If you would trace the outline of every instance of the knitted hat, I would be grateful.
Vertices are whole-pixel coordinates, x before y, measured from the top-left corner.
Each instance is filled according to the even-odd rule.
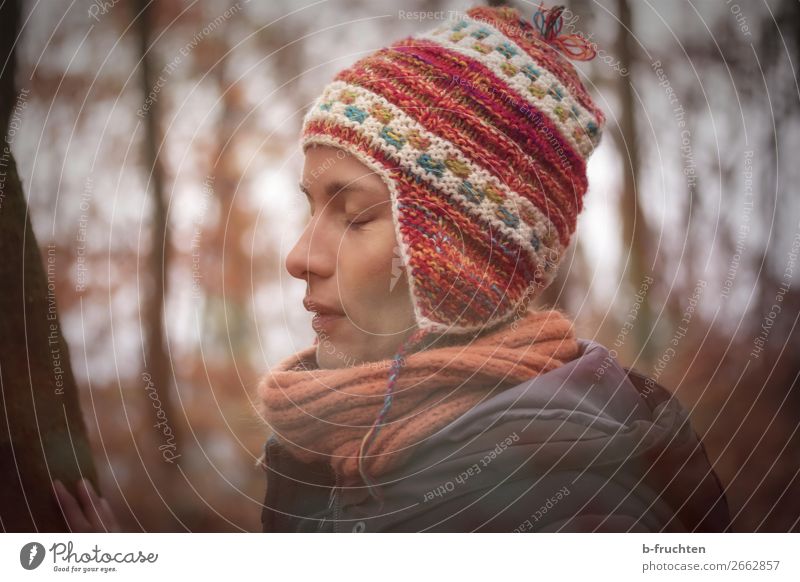
[[[302,131],[302,149],[317,144],[343,148],[381,176],[390,191],[396,236],[408,280],[417,328],[393,357],[384,404],[377,419],[362,441],[359,466],[387,415],[405,352],[427,334],[478,334],[509,320],[550,284],[573,233],[587,187],[586,161],[600,140],[605,115],[591,99],[569,59],[590,60],[596,51],[582,36],[561,34],[563,7],[540,9],[529,22],[512,8],[478,7],[428,32],[405,38],[364,58],[337,74],[305,116]],[[371,479],[362,471],[366,484],[373,490]]]
[[[507,320],[549,285],[573,233],[587,187],[586,160],[599,142],[605,117],[588,94],[571,63],[558,50],[580,59],[592,59],[594,51],[578,35],[560,36],[562,6],[549,11],[542,9],[529,21],[512,8],[477,7],[429,32],[403,39],[364,58],[339,73],[305,115],[302,131],[302,148],[318,143],[345,149],[382,177],[391,193],[393,215],[400,255],[407,273],[417,328],[442,333],[479,332]]]

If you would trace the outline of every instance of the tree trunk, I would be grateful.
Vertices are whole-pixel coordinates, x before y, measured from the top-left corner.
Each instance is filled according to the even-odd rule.
[[[11,150],[8,129],[10,121],[16,119],[24,105],[25,91],[17,96],[14,85],[15,60],[12,49],[18,34],[19,7],[16,0],[0,3],[0,54],[6,62],[0,77],[0,134],[3,138],[0,165],[0,277],[3,291],[0,295],[0,388],[3,409],[0,418],[0,524],[5,532],[67,532],[66,524],[52,492],[51,479],[60,479],[70,488],[81,476],[90,479],[99,491],[89,442],[79,404],[78,392],[71,368],[68,346],[62,336],[56,306],[55,270],[57,266],[55,244],[48,245],[46,273],[28,215],[28,209]]]
[[[159,124],[160,116],[158,99],[153,99],[144,113],[144,155],[145,167],[151,169],[147,184],[152,190],[152,229],[150,247],[150,270],[152,281],[147,298],[146,312],[146,352],[144,366],[145,378],[160,402],[168,424],[161,427],[161,433],[151,433],[153,444],[152,450],[161,450],[166,459],[180,457],[180,420],[174,412],[175,408],[172,393],[171,370],[164,343],[165,336],[163,315],[167,288],[167,277],[171,246],[167,221],[167,212],[164,193],[165,175],[158,147],[162,142]],[[149,32],[153,27],[154,17],[150,1],[140,0],[136,6],[141,62],[141,79],[143,96],[145,101],[158,80],[154,74],[155,68],[149,41]],[[146,418],[153,416],[152,395],[143,402]]]
[[[627,279],[629,291],[623,296],[633,298],[647,275],[657,278],[647,267],[650,260],[649,230],[642,211],[638,193],[640,166],[636,116],[637,105],[629,77],[621,75],[618,79],[621,115],[620,122],[621,145],[628,157],[628,163],[624,165],[624,178],[621,208],[621,216],[623,224],[623,248],[628,248]],[[617,7],[620,22],[617,34],[617,51],[620,57],[621,66],[629,71],[633,70],[636,57],[632,46],[633,26],[630,6],[628,0],[618,0]],[[636,346],[642,351],[636,362],[637,367],[646,368],[653,359],[653,348],[647,339],[653,324],[648,293],[643,295],[636,325],[633,331]]]

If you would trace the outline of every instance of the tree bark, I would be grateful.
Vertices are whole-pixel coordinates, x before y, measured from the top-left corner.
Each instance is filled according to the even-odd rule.
[[[170,426],[169,443],[174,453],[181,450],[180,441],[179,419],[175,413],[174,399],[172,394],[171,369],[165,348],[164,309],[167,287],[171,247],[168,226],[164,187],[166,179],[158,147],[162,142],[159,124],[160,116],[158,99],[154,99],[144,114],[144,155],[145,167],[150,169],[148,184],[152,190],[152,228],[149,259],[152,282],[146,304],[146,351],[144,369],[159,399]],[[135,5],[138,13],[137,24],[141,62],[141,77],[143,99],[146,99],[158,80],[154,74],[155,68],[149,44],[149,32],[152,28],[154,18],[150,1],[140,0]],[[152,401],[147,397],[143,403],[147,419],[153,414]],[[154,443],[162,442],[162,438],[154,436]]]
[[[69,488],[82,477],[88,478],[99,492],[88,436],[79,405],[78,390],[72,373],[68,347],[61,333],[56,304],[55,271],[58,263],[55,244],[48,245],[46,272],[29,218],[28,209],[14,159],[8,134],[9,124],[19,118],[27,92],[17,95],[14,84],[15,63],[14,48],[18,33],[19,7],[17,1],[0,2],[0,55],[5,63],[0,76],[0,133],[3,137],[0,167],[0,277],[3,291],[0,295],[0,388],[2,407],[0,418],[0,524],[5,532],[67,532],[67,527],[52,491],[51,480],[58,478]]]
[[[628,249],[628,263],[626,267],[629,292],[624,295],[632,299],[641,286],[645,276],[655,276],[646,269],[650,259],[649,230],[643,214],[638,192],[640,161],[636,115],[637,105],[629,77],[619,76],[618,81],[621,108],[620,125],[621,143],[628,158],[628,163],[624,164],[624,177],[621,208],[621,216],[623,224],[623,247]],[[617,7],[620,23],[617,34],[617,51],[620,57],[621,66],[629,71],[633,70],[636,57],[632,44],[633,26],[630,6],[628,0],[618,0]],[[647,339],[653,323],[650,307],[649,294],[644,294],[639,311],[637,323],[633,331],[635,345],[641,349],[636,365],[643,368],[649,365],[653,357],[653,348]]]

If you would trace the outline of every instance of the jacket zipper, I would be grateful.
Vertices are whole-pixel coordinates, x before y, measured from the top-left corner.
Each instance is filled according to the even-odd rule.
[[[338,489],[339,482],[339,478],[338,473],[335,478],[334,497],[334,513],[333,532],[335,533],[339,531],[338,528],[340,515],[341,503],[341,493]]]
[[[335,521],[338,517],[338,499],[337,492],[339,481],[338,475],[335,475],[335,484],[331,490],[328,507],[329,513],[332,507],[333,507],[334,522],[333,527],[333,531],[336,532],[336,523]],[[318,531],[321,531],[328,518],[326,515],[320,522],[318,526]]]

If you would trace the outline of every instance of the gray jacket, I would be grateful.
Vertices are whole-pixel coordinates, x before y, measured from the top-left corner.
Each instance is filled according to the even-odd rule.
[[[263,468],[267,475],[267,488],[261,521],[265,532],[399,532],[664,531],[725,531],[731,524],[725,495],[682,405],[659,384],[633,370],[622,368],[605,347],[591,340],[579,339],[581,355],[566,365],[508,389],[499,391],[420,444],[405,465],[380,478],[384,501],[382,508],[364,487],[342,488],[326,463],[301,464],[293,459],[273,436],[266,442]]]

